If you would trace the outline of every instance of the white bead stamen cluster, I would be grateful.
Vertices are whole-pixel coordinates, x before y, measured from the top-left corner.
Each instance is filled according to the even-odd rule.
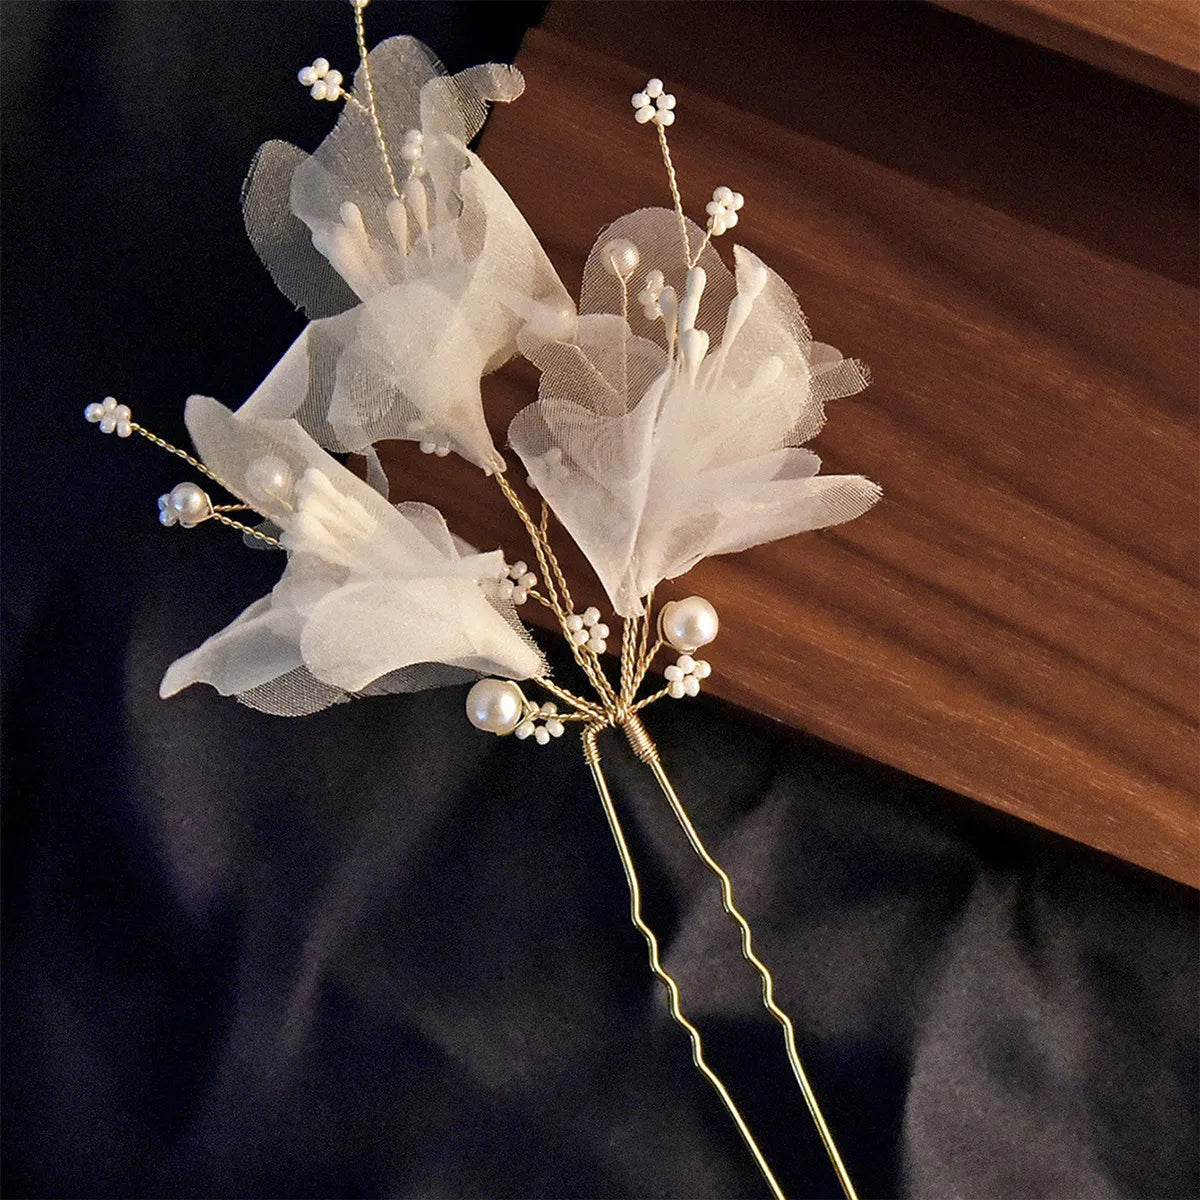
[[[210,498],[206,492],[196,484],[191,482],[184,482],[158,498],[159,520],[164,527],[171,527],[177,524],[184,528],[192,528],[206,520],[212,515],[213,507]]]
[[[108,434],[115,433],[119,437],[129,437],[132,432],[131,412],[128,406],[118,403],[114,397],[108,396],[100,403],[89,404],[85,409],[84,414],[87,421],[99,425],[101,432]]]
[[[647,83],[642,91],[634,94],[631,98],[635,119],[639,123],[644,124],[652,121],[658,125],[665,127],[674,123],[675,115],[676,97],[672,94],[665,92],[662,79],[652,78]]]
[[[645,318],[649,321],[657,320],[663,316],[660,300],[665,286],[665,280],[663,271],[656,269],[649,272],[646,278],[645,288],[637,294],[637,300],[642,305]]]
[[[528,570],[527,565],[524,561],[519,561],[507,569],[507,578],[500,580],[499,591],[502,599],[511,600],[514,605],[524,604],[528,599],[530,590],[536,587],[538,580],[536,575]]]
[[[435,455],[439,457],[445,457],[449,455],[451,451],[450,443],[447,441],[437,441],[429,439],[419,441],[419,448],[422,453]]]
[[[707,661],[694,659],[691,655],[684,654],[677,659],[676,663],[665,668],[664,675],[667,681],[667,692],[672,699],[679,699],[687,696],[694,697],[700,692],[700,681],[711,675],[711,666]]]
[[[311,65],[301,68],[297,76],[299,83],[310,89],[310,95],[317,100],[337,101],[345,94],[341,86],[343,78],[341,72],[331,68],[328,60],[319,56]]]
[[[421,161],[424,155],[424,134],[419,128],[408,129],[404,135],[400,151],[400,158],[409,165],[410,175],[415,176],[424,174],[424,169],[421,165]]]
[[[714,190],[712,200],[706,206],[706,211],[709,215],[708,230],[714,237],[722,235],[738,223],[738,212],[743,206],[745,197],[726,186],[720,186]]]
[[[558,718],[556,705],[552,702],[546,702],[536,711],[525,717],[513,732],[516,738],[524,740],[532,736],[539,745],[545,745],[553,738],[558,738],[562,736],[565,728],[563,722]]]
[[[597,654],[603,654],[607,647],[606,640],[610,632],[609,627],[600,621],[601,613],[594,607],[590,607],[581,614],[572,614],[565,620],[573,643],[578,646],[583,646]]]

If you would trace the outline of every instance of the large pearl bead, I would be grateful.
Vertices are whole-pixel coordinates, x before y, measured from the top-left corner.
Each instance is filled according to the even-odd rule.
[[[204,520],[211,514],[212,508],[210,498],[196,483],[186,482],[174,487],[169,495],[169,506],[176,515],[180,524],[187,528],[193,526]]]
[[[499,735],[510,733],[521,722],[524,711],[524,697],[520,688],[513,682],[494,678],[484,678],[475,683],[468,693],[466,700],[466,712],[469,720],[476,728]]]
[[[266,496],[288,505],[292,504],[295,481],[294,473],[288,463],[278,456],[269,454],[254,459],[249,465],[246,472],[246,483],[251,492]]]
[[[602,262],[609,273],[622,280],[627,282],[637,270],[640,260],[640,252],[634,243],[624,238],[615,238],[606,243],[601,250]]]
[[[660,612],[659,627],[661,635],[672,647],[685,653],[690,653],[714,640],[719,630],[719,620],[717,612],[711,603],[699,596],[692,596],[684,599],[667,603]]]

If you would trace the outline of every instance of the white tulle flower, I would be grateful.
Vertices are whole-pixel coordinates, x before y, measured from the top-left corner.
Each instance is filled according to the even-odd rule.
[[[709,245],[689,271],[675,213],[652,208],[622,218],[600,235],[586,265],[575,337],[557,341],[524,334],[521,347],[542,371],[539,400],[516,415],[508,434],[533,483],[584,551],[622,617],[641,613],[643,597],[661,580],[680,576],[702,558],[853,519],[869,509],[881,495],[877,486],[861,476],[821,476],[819,456],[801,446],[821,429],[826,401],[859,392],[870,378],[864,365],[812,340],[797,301],[785,282],[749,251],[735,246],[736,277]],[[638,275],[624,281],[607,266],[601,249],[624,239],[637,247]],[[640,295],[643,282],[656,303],[631,311],[628,323],[617,314],[631,309],[622,288]],[[705,234],[687,221],[692,247],[700,246]]]
[[[507,570],[500,550],[482,555],[451,536],[438,510],[417,502],[394,506],[322,451],[295,421],[258,419],[235,414],[211,398],[191,397],[186,420],[200,457],[242,501],[267,516],[278,526],[289,558],[283,576],[272,592],[168,670],[160,688],[164,697],[202,681],[261,710],[284,715],[303,715],[357,695],[411,691],[491,674],[521,680],[544,673],[546,664],[499,588]]]
[[[515,354],[517,333],[530,321],[539,329],[566,328],[574,308],[536,238],[508,195],[466,143],[481,127],[489,102],[514,100],[524,88],[516,68],[487,64],[447,77],[429,50],[411,37],[385,40],[367,58],[379,121],[388,154],[386,161],[370,114],[361,102],[345,105],[333,130],[311,156],[284,142],[269,142],[260,149],[245,185],[243,200],[248,233],[281,290],[315,320],[284,358],[288,387],[260,389],[247,408],[254,416],[296,416],[327,449],[359,451],[382,439],[404,438],[452,449],[488,471],[502,464],[484,420],[479,379]],[[298,408],[290,378],[296,371],[308,375]],[[355,78],[354,96],[368,96],[361,66]]]

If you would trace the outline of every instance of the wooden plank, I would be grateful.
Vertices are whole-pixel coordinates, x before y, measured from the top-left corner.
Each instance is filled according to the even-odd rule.
[[[940,6],[984,24],[1093,65],[1194,104],[1200,101],[1200,5],[1194,0],[932,0]]]
[[[649,71],[598,51],[600,23],[651,62],[680,98],[672,147],[688,207],[699,210],[714,184],[730,183],[748,196],[738,236],[794,285],[819,337],[870,361],[877,383],[864,397],[835,405],[817,446],[830,470],[860,470],[884,484],[885,501],[852,525],[701,563],[672,594],[704,593],[723,614],[710,689],[728,699],[1180,880],[1197,883],[1196,768],[1197,290],[1193,281],[1195,205],[1185,180],[1193,148],[1173,146],[1171,120],[1159,121],[1149,151],[1161,154],[1159,179],[1147,187],[1136,164],[1147,148],[1134,129],[1108,128],[1104,146],[1061,138],[1034,103],[1005,117],[1025,131],[1024,153],[1000,183],[990,178],[1013,144],[1001,133],[986,149],[954,140],[965,114],[941,99],[943,123],[919,133],[956,149],[948,175],[893,143],[913,131],[881,72],[873,77],[879,113],[896,113],[888,134],[857,132],[863,78],[844,51],[841,93],[800,49],[784,75],[761,80],[754,113],[676,82],[670,30],[654,26],[654,6],[583,5],[549,13],[556,33],[532,31],[520,55],[527,97],[491,117],[483,151],[573,288],[596,232],[619,213],[667,198],[654,137],[632,122],[627,100]],[[469,469],[398,446],[388,468],[404,478],[404,493],[441,502],[465,536],[524,557],[519,531],[491,483]],[[839,140],[764,116],[774,97],[783,114],[803,107],[805,80],[847,118]],[[490,414],[501,437],[509,415],[534,395],[535,378],[522,366],[488,382]],[[707,43],[733,64],[747,47],[698,24],[726,8],[689,5],[691,43],[676,47],[678,63],[692,62]],[[1099,220],[1069,217],[1060,193],[1095,171],[1114,194],[1092,206]],[[754,94],[738,75],[714,70],[708,85],[737,102]],[[1124,204],[1141,237],[1105,224],[1108,207]],[[830,51],[829,16],[811,51]],[[596,584],[580,587],[584,603],[602,600]],[[1167,252],[1155,240],[1166,230],[1175,240]],[[861,20],[846,35],[861,48]]]

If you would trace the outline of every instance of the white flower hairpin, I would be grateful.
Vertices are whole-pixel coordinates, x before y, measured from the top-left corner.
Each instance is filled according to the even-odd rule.
[[[273,591],[166,671],[163,696],[200,681],[264,711],[297,717],[352,698],[470,681],[465,714],[476,728],[537,746],[551,745],[574,722],[630,887],[631,914],[699,1069],[718,1094],[775,1197],[783,1193],[731,1094],[710,1066],[642,912],[636,868],[601,767],[599,734],[618,727],[653,774],[688,841],[720,883],[722,904],[739,931],[744,956],[761,980],[764,1006],[782,1029],[788,1060],[845,1196],[856,1194],[800,1061],[792,1021],[774,1001],[774,978],[757,954],[727,874],[708,852],[669,779],[640,714],[658,700],[694,698],[713,668],[698,652],[717,638],[720,618],[709,601],[695,595],[653,608],[656,585],[681,575],[702,558],[855,518],[877,501],[879,489],[861,476],[821,476],[819,458],[804,446],[821,428],[826,403],[867,386],[866,367],[813,340],[788,285],[747,248],[734,247],[732,272],[712,244],[738,224],[744,197],[723,184],[713,191],[704,230],[686,218],[665,131],[676,120],[676,99],[657,78],[632,97],[635,120],[656,130],[675,207],[627,214],[602,232],[586,263],[578,314],[528,225],[466,142],[478,131],[489,101],[515,99],[524,85],[515,69],[492,65],[447,77],[420,42],[394,37],[367,54],[361,0],[352,0],[360,61],[351,88],[323,57],[298,72],[315,99],[345,102],[335,129],[313,155],[269,142],[255,160],[243,195],[247,230],[284,294],[307,309],[311,324],[237,413],[204,396],[189,399],[186,416],[198,458],[155,437],[112,397],[86,408],[87,419],[122,438],[137,434],[179,456],[234,498],[218,504],[197,482],[183,482],[159,499],[159,519],[167,526],[227,525],[255,544],[286,552],[286,565]],[[477,551],[453,536],[439,511],[419,503],[389,503],[373,447],[388,437],[414,440],[429,454],[458,453],[490,474],[531,542],[529,562]],[[538,398],[515,416],[508,437],[541,501],[536,518],[511,482],[484,420],[479,379],[519,349],[542,371]],[[530,601],[548,610],[591,695],[569,690],[555,679],[516,611]],[[574,537],[608,594],[615,616],[576,603],[552,544],[552,516]],[[368,483],[332,458],[328,450],[368,453]],[[661,685],[644,686],[657,658],[669,651]],[[620,649],[615,675],[604,660],[610,646]]]

